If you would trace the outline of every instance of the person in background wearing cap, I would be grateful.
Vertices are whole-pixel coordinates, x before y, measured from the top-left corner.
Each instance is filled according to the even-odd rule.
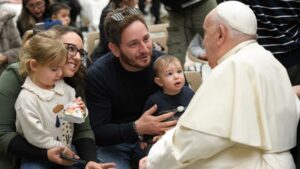
[[[170,168],[175,169],[183,168],[196,169],[229,168],[240,169],[296,169],[295,164],[289,150],[296,145],[296,132],[298,120],[296,95],[293,91],[285,68],[276,60],[272,54],[257,43],[256,38],[257,21],[253,12],[249,7],[238,1],[228,1],[220,4],[207,15],[203,26],[205,31],[204,44],[206,49],[208,62],[213,69],[211,75],[200,87],[175,127],[167,132],[151,149],[148,156],[140,161],[140,169]]]

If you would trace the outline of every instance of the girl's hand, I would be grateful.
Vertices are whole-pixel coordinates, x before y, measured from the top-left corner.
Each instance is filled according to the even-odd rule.
[[[79,97],[75,99],[75,102],[79,105],[82,110],[85,110],[86,108],[85,104],[82,99],[83,98]]]

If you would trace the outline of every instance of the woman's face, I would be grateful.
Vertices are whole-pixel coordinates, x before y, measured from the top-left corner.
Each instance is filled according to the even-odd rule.
[[[72,56],[68,54],[68,58],[66,63],[63,69],[63,76],[66,77],[73,77],[75,73],[76,73],[80,66],[82,61],[81,62],[81,57],[79,52],[78,52],[73,56]],[[67,44],[65,43],[73,45],[78,49],[83,49],[83,42],[79,35],[74,32],[69,32],[63,35],[62,34],[62,39],[65,44]]]
[[[43,19],[43,15],[45,11],[45,6],[46,4],[44,0],[28,0],[28,1],[25,6],[29,11],[34,18],[39,20]]]

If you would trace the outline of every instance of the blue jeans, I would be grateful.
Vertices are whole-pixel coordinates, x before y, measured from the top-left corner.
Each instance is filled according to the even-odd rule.
[[[116,168],[119,169],[131,169],[138,168],[138,163],[141,158],[145,156],[145,151],[142,150],[139,146],[138,142],[134,143],[124,143],[110,146],[100,147],[97,148],[97,156],[100,161],[105,162],[112,162],[116,164]]]

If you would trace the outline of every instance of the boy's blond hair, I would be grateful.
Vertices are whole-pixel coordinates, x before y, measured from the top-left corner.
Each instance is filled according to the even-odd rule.
[[[172,63],[178,64],[180,64],[178,65],[182,67],[182,65],[179,59],[176,57],[175,56],[166,54],[166,55],[161,56],[156,59],[153,65],[153,68],[155,76],[158,77],[160,72],[165,68]]]

